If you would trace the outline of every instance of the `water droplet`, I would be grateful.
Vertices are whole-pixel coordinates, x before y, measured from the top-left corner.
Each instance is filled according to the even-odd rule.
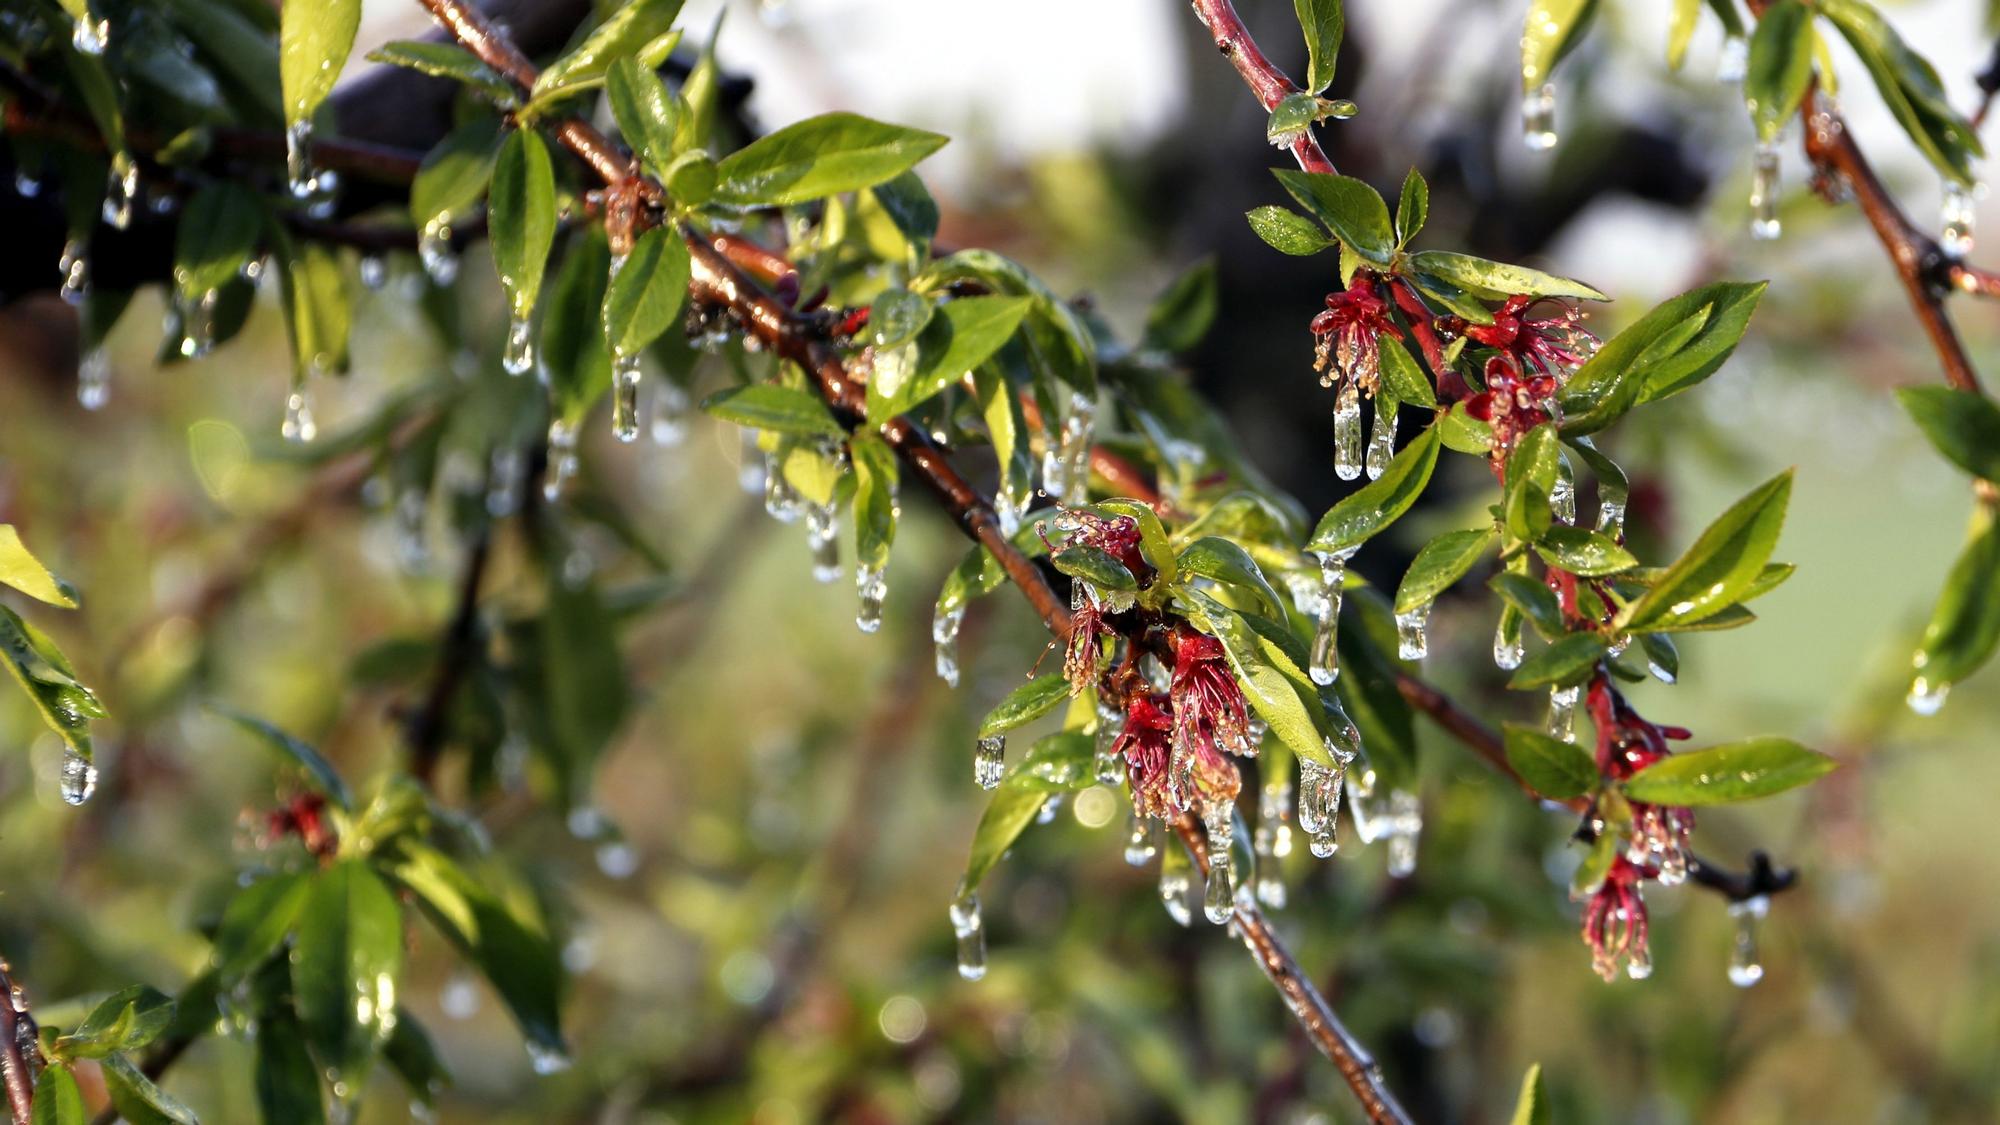
[[[683,441],[687,433],[690,399],[686,390],[669,378],[656,381],[652,397],[651,436],[654,444],[663,447],[675,447]]]
[[[1650,950],[1644,947],[1637,947],[1628,952],[1627,973],[1632,980],[1644,980],[1652,976],[1653,968]]]
[[[1360,417],[1361,413],[1359,392],[1352,381],[1343,381],[1337,394],[1335,412],[1335,473],[1341,480],[1351,480],[1359,478],[1363,471],[1363,459]]]
[[[79,402],[85,409],[94,411],[102,408],[109,401],[111,367],[108,353],[103,347],[91,347],[84,351],[79,360],[77,393]]]
[[[1421,660],[1427,655],[1427,625],[1432,606],[1431,602],[1425,602],[1409,610],[1397,613],[1394,617],[1398,632],[1398,658],[1402,660]]]
[[[1944,182],[1942,198],[1940,248],[1948,257],[1961,260],[1973,250],[1976,215],[1975,191],[1954,180]]]
[[[552,503],[561,498],[569,482],[578,471],[579,463],[577,451],[578,437],[576,428],[564,419],[558,418],[551,421],[547,434],[548,456],[543,491],[545,500]]]
[[[317,437],[317,427],[311,393],[302,381],[294,385],[287,398],[284,418],[281,427],[281,436],[288,442],[303,444],[312,442]]]
[[[477,1014],[480,1007],[480,987],[476,976],[468,970],[458,969],[450,974],[440,989],[438,1002],[441,1012],[449,1019],[457,1021],[469,1020]]]
[[[503,354],[503,368],[511,375],[522,375],[529,371],[535,364],[535,354],[531,319],[516,313],[510,318],[507,337]]]
[[[1778,197],[1780,185],[1779,153],[1774,143],[1766,142],[1759,145],[1753,158],[1753,174],[1750,192],[1751,232],[1754,239],[1771,240],[1780,237],[1782,226],[1778,214]]]
[[[594,859],[601,873],[612,880],[623,880],[629,878],[638,870],[639,856],[636,850],[623,840],[608,840],[598,845],[594,851]]]
[[[134,202],[138,192],[138,166],[125,155],[115,159],[107,180],[106,193],[101,206],[101,216],[104,222],[119,230],[128,230],[132,218]]]
[[[1128,865],[1141,868],[1152,862],[1158,853],[1149,821],[1134,811],[1130,816],[1127,841],[1123,856]]]
[[[823,583],[831,583],[841,576],[838,545],[838,507],[833,503],[822,504],[805,504],[805,520],[815,579]]]
[[[1297,804],[1298,827],[1309,837],[1309,849],[1315,857],[1323,859],[1332,857],[1338,850],[1337,832],[1341,800],[1346,774],[1344,758],[1335,757],[1336,766],[1329,768],[1307,759],[1300,758]]]
[[[1496,667],[1504,671],[1510,671],[1519,667],[1524,657],[1524,646],[1521,633],[1521,619],[1517,614],[1504,612],[1496,630],[1492,653]]]
[[[1184,927],[1191,925],[1193,915],[1191,897],[1192,891],[1191,862],[1183,849],[1170,845],[1162,854],[1158,891],[1163,906],[1174,921]]]
[[[1580,693],[1580,686],[1552,687],[1550,694],[1550,704],[1546,725],[1547,734],[1567,742],[1574,742],[1576,738],[1574,727],[1575,712]]]
[[[31,173],[24,169],[15,171],[14,186],[17,193],[24,198],[33,198],[39,195],[42,186],[40,181]]]
[[[956,938],[958,972],[966,981],[976,981],[984,977],[987,967],[986,945],[980,903],[975,893],[969,892],[950,903],[949,914]]]
[[[1207,855],[1209,864],[1204,894],[1204,914],[1211,923],[1221,925],[1229,922],[1235,911],[1235,889],[1231,846],[1233,835],[1234,806],[1232,802],[1219,800],[1208,803],[1201,811],[1207,835]]]
[[[1555,122],[1556,88],[1551,82],[1523,95],[1522,106],[1523,136],[1526,147],[1532,151],[1547,151],[1556,145],[1558,138]]]
[[[1365,471],[1369,480],[1379,479],[1394,456],[1394,445],[1397,428],[1397,412],[1386,404],[1382,398],[1378,397],[1369,443],[1366,452]]]
[[[1096,723],[1094,748],[1095,752],[1095,775],[1098,783],[1115,788],[1126,777],[1125,763],[1115,749],[1125,726],[1125,716],[1122,710],[1101,697],[1095,705]]]
[[[567,1053],[556,1047],[549,1046],[530,1039],[526,1042],[526,1048],[534,1073],[541,1076],[548,1076],[562,1072],[570,1068],[572,1061]]]
[[[1748,988],[1759,982],[1764,976],[1764,968],[1760,961],[1756,932],[1760,921],[1767,916],[1769,908],[1769,896],[1760,895],[1729,904],[1728,911],[1735,924],[1732,952],[1728,967],[1728,980],[1738,988]]]
[[[1090,479],[1090,456],[1094,433],[1094,424],[1097,405],[1094,397],[1080,392],[1073,392],[1061,422],[1060,456],[1063,462],[1063,488],[1059,491],[1051,487],[1051,495],[1058,495],[1065,504],[1075,505],[1087,504]]]
[[[444,213],[430,219],[420,231],[418,249],[421,265],[433,283],[439,286],[449,286],[455,281],[459,268],[459,259],[452,243],[451,215]]]
[[[1599,483],[1600,505],[1597,523],[1597,529],[1610,538],[1621,539],[1623,535],[1626,510],[1626,498],[1622,491],[1613,493],[1604,482]]]
[[[1945,703],[1950,687],[1950,683],[1936,682],[1925,676],[1920,675],[1914,678],[1906,698],[1906,703],[1910,710],[1921,716],[1929,716],[1937,714]]]
[[[882,623],[883,605],[886,595],[886,577],[882,567],[856,566],[856,580],[859,603],[856,624],[862,632],[872,634],[878,631]]]
[[[1747,73],[1749,46],[1745,37],[1732,34],[1725,37],[1719,57],[1715,78],[1721,83],[1737,83],[1742,81]]]
[[[640,432],[638,399],[641,376],[640,357],[636,354],[616,354],[613,359],[613,432],[619,441],[629,443],[638,440]]]
[[[1417,846],[1423,825],[1421,806],[1416,794],[1402,790],[1394,790],[1389,794],[1386,831],[1388,853],[1387,872],[1392,878],[1406,878],[1415,872],[1417,859]]]
[[[63,301],[73,306],[80,306],[88,295],[90,284],[90,264],[87,244],[79,238],[72,237],[65,242],[59,263],[59,269],[63,277],[60,294]]]
[[[109,35],[109,18],[91,18],[88,14],[75,19],[72,29],[72,46],[80,53],[93,56],[102,55],[107,47]]]
[[[763,469],[759,475],[764,495],[764,506],[767,514],[779,522],[789,524],[797,521],[805,512],[805,506],[783,471],[777,453],[773,451],[764,454]]]
[[[62,799],[71,806],[78,806],[86,802],[94,792],[98,778],[97,768],[75,748],[65,746],[59,774],[59,786]]]
[[[362,256],[359,261],[359,277],[364,287],[372,291],[382,289],[388,280],[388,262],[382,254],[369,253]]]
[[[1347,561],[1358,548],[1350,548],[1342,551],[1318,553],[1320,568],[1320,582],[1316,602],[1315,631],[1309,656],[1309,677],[1320,686],[1332,685],[1338,677],[1337,629],[1343,594]]]
[[[953,688],[957,687],[960,680],[958,638],[965,614],[964,602],[960,602],[948,607],[941,605],[933,617],[933,639],[935,643],[935,664],[937,676]]]
[[[286,130],[286,155],[287,189],[296,200],[307,200],[316,193],[318,186],[311,159],[312,125],[307,119],[292,123]]]
[[[186,358],[201,358],[211,353],[215,346],[216,327],[215,323],[220,294],[219,290],[209,288],[194,299],[182,302],[181,317],[182,337],[178,351]]]
[[[1005,735],[997,734],[979,738],[976,744],[974,770],[975,780],[982,789],[991,790],[999,786],[1005,771]]]

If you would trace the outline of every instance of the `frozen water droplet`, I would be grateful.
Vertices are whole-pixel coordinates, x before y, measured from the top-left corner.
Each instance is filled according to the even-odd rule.
[[[1778,214],[1778,197],[1780,185],[1779,153],[1774,143],[1766,142],[1759,145],[1753,159],[1753,174],[1750,192],[1751,230],[1753,237],[1760,240],[1772,240],[1780,237],[1782,226]]]
[[[1941,250],[1952,259],[1963,259],[1973,248],[1976,213],[1975,192],[1955,180],[1948,180],[1944,183],[1941,210],[1941,232],[1939,243]]]
[[[359,261],[359,277],[364,287],[372,291],[382,289],[388,280],[388,262],[382,254],[369,253],[362,256]]]
[[[1174,921],[1184,927],[1191,925],[1193,914],[1191,901],[1192,883],[1190,869],[1184,858],[1180,863],[1174,864],[1162,861],[1158,892],[1163,906]],[[1166,855],[1176,855],[1178,850],[1170,847]]]
[[[60,793],[63,800],[72,806],[83,805],[94,792],[98,778],[98,772],[95,766],[74,747],[65,747],[60,767],[59,780]]]
[[[994,510],[1002,533],[1010,538],[1019,531],[1023,514],[1027,507],[1027,501],[1013,496],[1004,485],[994,499]]]
[[[1626,508],[1626,499],[1622,492],[1614,495],[1600,482],[1600,505],[1597,523],[1597,529],[1610,538],[1619,539],[1623,537]]]
[[[1316,858],[1331,858],[1338,850],[1337,829],[1346,772],[1344,758],[1336,757],[1336,766],[1330,769],[1306,759],[1300,759],[1297,810],[1299,827],[1309,837],[1309,849]]]
[[[1913,680],[1906,698],[1906,703],[1910,710],[1921,716],[1936,715],[1945,703],[1950,687],[1950,683],[1938,682],[1919,674]]]
[[[1631,950],[1628,955],[1627,974],[1632,980],[1644,980],[1652,976],[1653,968],[1650,950],[1644,947],[1639,947]]]
[[[1427,624],[1433,603],[1425,602],[1409,610],[1397,613],[1394,617],[1398,632],[1398,658],[1402,660],[1421,660],[1427,655]]]
[[[1098,783],[1115,788],[1125,777],[1125,764],[1117,751],[1117,743],[1124,730],[1125,718],[1122,710],[1102,698],[1096,703],[1095,760],[1095,775]]]
[[[1386,408],[1386,403],[1378,396],[1370,438],[1366,453],[1365,471],[1369,480],[1379,479],[1394,456],[1394,446],[1397,427],[1397,415],[1395,410]]]
[[[1742,81],[1747,73],[1749,54],[1749,44],[1743,36],[1731,34],[1725,38],[1719,57],[1715,78],[1721,83],[1737,83]]]
[[[1235,913],[1235,891],[1231,845],[1233,834],[1234,804],[1228,801],[1213,801],[1203,807],[1202,816],[1207,834],[1207,856],[1209,864],[1204,892],[1204,914],[1212,924],[1227,924]]]
[[[1415,872],[1417,858],[1417,846],[1423,825],[1421,806],[1416,794],[1402,790],[1394,790],[1389,794],[1386,830],[1388,851],[1387,872],[1392,878],[1406,878]]]
[[[1556,90],[1552,82],[1541,86],[1538,90],[1524,94],[1522,105],[1523,137],[1526,147],[1532,151],[1547,151],[1556,145],[1558,138],[1555,122]]]
[[[88,295],[90,283],[90,265],[87,244],[78,238],[70,238],[65,242],[59,263],[59,269],[63,278],[60,293],[62,300],[73,306],[80,306]]]
[[[1666,684],[1674,684],[1677,678],[1675,672],[1654,661],[1648,660],[1648,671],[1659,681]]]
[[[455,281],[459,268],[459,259],[452,243],[451,216],[445,212],[428,221],[420,232],[418,248],[420,261],[426,274],[437,286],[449,286]]]
[[[1337,394],[1335,412],[1335,473],[1341,480],[1355,480],[1363,473],[1363,461],[1360,417],[1361,413],[1359,392],[1352,381],[1343,381]]]
[[[859,606],[856,621],[858,627],[862,632],[872,634],[878,631],[882,623],[883,605],[886,595],[886,577],[882,567],[856,566],[856,578]]]
[[[280,435],[288,442],[304,444],[314,441],[317,435],[317,427],[311,393],[303,383],[297,383],[288,395]]]
[[[86,409],[94,411],[102,408],[109,401],[111,368],[108,352],[100,346],[90,348],[83,352],[79,362],[77,391],[79,403]]]
[[[426,532],[427,500],[425,492],[421,488],[411,487],[403,490],[397,499],[396,510],[397,551],[399,564],[405,573],[420,574],[427,569],[430,557]]]
[[[1315,631],[1309,657],[1309,677],[1319,686],[1333,685],[1338,676],[1337,629],[1344,588],[1346,564],[1357,548],[1350,548],[1342,551],[1319,553],[1320,583],[1316,604]]]
[[[997,734],[979,738],[976,743],[975,758],[975,780],[982,789],[991,790],[999,786],[1005,771],[1005,736]]]
[[[814,579],[823,583],[829,583],[839,579],[841,573],[838,545],[838,508],[833,502],[823,505],[805,504],[805,522],[812,558]]]
[[[138,193],[138,166],[127,157],[115,161],[107,179],[106,193],[101,205],[101,216],[104,222],[119,230],[128,230],[132,218],[135,199]]]
[[[940,607],[933,617],[933,639],[935,643],[935,664],[937,676],[953,688],[957,687],[960,680],[958,638],[965,614],[965,605],[961,602],[949,607]]]
[[[1517,615],[1504,614],[1496,630],[1493,646],[1493,657],[1496,667],[1504,671],[1510,671],[1519,667],[1524,657],[1524,647],[1521,634],[1521,621]]]
[[[1565,524],[1574,524],[1576,520],[1576,494],[1573,474],[1565,458],[1558,460],[1558,472],[1550,490],[1549,501],[1553,518]]]
[[[678,446],[686,437],[690,400],[687,391],[671,379],[656,380],[652,401],[651,436],[654,443],[662,447]]]
[[[636,354],[617,354],[613,360],[613,432],[619,441],[629,443],[637,440],[640,432],[638,399],[641,376],[640,357]]]
[[[576,428],[565,419],[557,418],[551,421],[547,434],[548,455],[543,491],[545,500],[552,503],[561,498],[569,482],[578,471],[579,461],[577,452],[578,438]]]
[[[1748,899],[1731,903],[1728,909],[1735,926],[1731,957],[1728,966],[1728,978],[1732,984],[1740,988],[1748,988],[1759,982],[1764,976],[1764,968],[1760,961],[1756,932],[1760,921],[1769,913],[1769,896],[1759,895]]]
[[[303,201],[311,198],[318,192],[319,186],[311,161],[312,129],[310,121],[293,122],[286,131],[286,151],[287,189],[294,198]]]
[[[1123,858],[1132,867],[1143,867],[1152,862],[1158,853],[1149,821],[1135,811],[1131,814],[1128,826],[1128,837]]]
[[[531,320],[517,313],[510,318],[507,337],[503,355],[503,368],[511,375],[522,375],[529,371],[536,363]]]
[[[987,964],[986,945],[980,904],[976,894],[968,893],[950,903],[949,914],[956,938],[958,971],[962,978],[969,981],[977,981],[985,975]]]
[[[215,345],[215,318],[220,296],[219,290],[209,289],[192,300],[184,302],[180,316],[182,336],[178,351],[186,358],[201,358],[211,353]]]
[[[1546,726],[1549,735],[1567,742],[1574,742],[1576,738],[1574,727],[1575,712],[1581,689],[1577,686],[1551,688],[1550,703]]]
[[[24,198],[33,198],[39,195],[41,188],[41,182],[31,173],[25,170],[17,170],[14,179],[14,186],[17,193]]]
[[[768,515],[782,523],[794,523],[805,513],[805,507],[784,472],[775,451],[764,455],[764,466],[761,476],[764,498],[764,506]]]
[[[572,1061],[567,1053],[558,1048],[539,1043],[532,1039],[528,1039],[526,1046],[534,1073],[541,1076],[550,1076],[564,1071],[570,1068]]]
[[[1087,503],[1090,478],[1090,456],[1093,439],[1096,408],[1096,398],[1080,392],[1073,392],[1062,419],[1059,455],[1062,462],[1063,487],[1059,490],[1051,487],[1050,491],[1066,504],[1079,505]]]
[[[93,18],[90,14],[75,19],[72,29],[72,46],[80,53],[93,56],[102,55],[107,47],[109,35],[109,18]]]

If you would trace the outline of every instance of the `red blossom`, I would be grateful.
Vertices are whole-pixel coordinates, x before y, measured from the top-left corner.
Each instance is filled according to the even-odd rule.
[[[1593,892],[1583,914],[1582,935],[1592,951],[1594,970],[1606,980],[1615,979],[1621,958],[1627,961],[1630,974],[1636,978],[1647,976],[1652,969],[1648,942],[1648,917],[1641,890],[1644,872],[1621,856],[1615,859],[1603,882]]]
[[[316,793],[307,793],[295,797],[266,816],[264,846],[269,847],[292,835],[299,837],[308,852],[319,858],[330,856],[337,847],[337,839],[325,815],[326,798]]]
[[[1168,776],[1171,759],[1170,733],[1173,727],[1173,718],[1166,706],[1167,696],[1136,694],[1128,704],[1124,729],[1114,744],[1114,753],[1126,760],[1135,810],[1142,816],[1165,818],[1178,811],[1170,798]]]
[[[1490,358],[1485,369],[1486,390],[1466,400],[1467,413],[1474,418],[1488,423],[1493,432],[1493,455],[1501,458],[1524,433],[1553,419],[1554,397],[1560,385],[1554,376],[1543,374],[1524,377],[1511,357],[1504,354]]]
[[[1336,378],[1352,378],[1360,389],[1372,394],[1377,386],[1379,371],[1379,337],[1385,334],[1398,341],[1404,337],[1389,316],[1389,305],[1375,291],[1373,274],[1357,272],[1347,290],[1331,293],[1325,299],[1327,308],[1311,321],[1311,331],[1317,338],[1314,369],[1322,372],[1322,386],[1332,386]],[[1328,370],[1330,358],[1334,369]]]
[[[1154,572],[1141,550],[1142,537],[1137,519],[1127,516],[1106,517],[1087,509],[1064,509],[1054,521],[1056,529],[1068,533],[1064,546],[1089,546],[1103,551],[1118,559],[1135,577],[1141,587],[1149,585]],[[1052,551],[1056,549],[1043,530],[1042,540]]]
[[[1072,626],[1065,653],[1063,671],[1072,695],[1078,694],[1096,682],[1101,668],[1103,651],[1102,638],[1112,634],[1112,630],[1104,620],[1103,606],[1096,597],[1088,593],[1082,581],[1074,581],[1072,586],[1071,617]]]
[[[1536,299],[1523,295],[1509,297],[1493,315],[1493,325],[1467,325],[1463,333],[1472,340],[1511,355],[1522,368],[1532,367],[1542,373],[1560,378],[1585,362],[1598,346],[1598,339],[1581,327],[1584,316],[1574,305],[1563,305],[1561,314],[1554,317],[1534,318],[1523,315]]]

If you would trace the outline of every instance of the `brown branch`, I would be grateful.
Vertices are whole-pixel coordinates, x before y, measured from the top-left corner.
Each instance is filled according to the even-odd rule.
[[[1193,0],[1194,12],[1210,32],[1216,46],[1235,68],[1267,111],[1273,110],[1285,97],[1302,91],[1263,54],[1237,13],[1231,0]],[[1304,171],[1330,174],[1336,171],[1308,127],[1288,148]]]
[[[12,978],[12,969],[4,958],[0,956],[0,1082],[4,1082],[7,1100],[15,1121],[23,1125],[32,1120],[35,1083],[40,1051],[37,1026],[29,1011],[24,992]]]

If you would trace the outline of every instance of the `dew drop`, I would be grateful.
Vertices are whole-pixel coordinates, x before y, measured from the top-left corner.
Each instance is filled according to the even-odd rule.
[[[1675,683],[1677,679],[1676,673],[1655,661],[1648,660],[1648,670],[1651,675],[1662,683],[1671,685]]]
[[[957,951],[957,965],[960,976],[967,981],[977,981],[985,975],[987,967],[987,951],[980,903],[975,893],[968,893],[950,903],[949,914],[955,932]]]
[[[295,385],[288,395],[280,435],[288,442],[299,444],[311,443],[318,436],[311,391],[302,382]]]
[[[548,454],[546,475],[543,485],[544,500],[551,503],[560,500],[570,481],[577,473],[579,466],[577,449],[578,437],[576,428],[565,419],[557,418],[551,421],[547,433]]]
[[[1124,858],[1128,865],[1141,868],[1152,862],[1158,853],[1149,821],[1134,811],[1130,816]]]
[[[1335,682],[1339,674],[1337,644],[1338,619],[1342,602],[1347,561],[1358,548],[1349,548],[1343,551],[1318,553],[1320,568],[1320,583],[1316,600],[1315,631],[1309,655],[1309,677],[1319,686],[1328,686]]]
[[[503,368],[511,375],[519,376],[529,371],[535,364],[535,354],[531,319],[515,313],[510,319],[503,357]]]
[[[1369,480],[1379,479],[1394,456],[1394,445],[1397,427],[1397,413],[1378,396],[1370,438],[1366,453],[1365,471]]]
[[[880,629],[883,617],[883,606],[886,595],[886,577],[882,567],[856,566],[856,580],[859,603],[856,621],[858,627],[863,633],[873,634]]]
[[[69,805],[78,806],[86,802],[94,792],[98,778],[98,772],[93,763],[75,748],[66,746],[60,766],[59,781],[61,798]]]
[[[1944,183],[1942,196],[1940,248],[1949,258],[1962,259],[1973,249],[1976,214],[1976,189],[1970,189],[1955,180],[1948,180]]]
[[[838,545],[838,508],[833,502],[822,505],[809,503],[804,506],[806,527],[811,553],[814,579],[822,583],[831,583],[841,576]]]
[[[1768,915],[1769,896],[1759,895],[1748,899],[1731,903],[1728,910],[1735,923],[1732,950],[1727,972],[1729,981],[1738,988],[1748,988],[1759,982],[1765,975],[1757,944],[1757,931],[1759,922]]]
[[[94,411],[102,408],[109,401],[111,367],[108,353],[102,346],[89,348],[83,352],[79,360],[77,393],[79,402],[85,409]]]
[[[1556,88],[1550,83],[1541,86],[1538,90],[1524,94],[1522,105],[1523,137],[1526,147],[1531,151],[1547,151],[1556,145],[1558,138],[1555,122]]]
[[[628,443],[635,442],[640,435],[639,408],[639,393],[641,378],[641,362],[639,354],[620,354],[613,357],[613,429],[615,437],[621,442]]]
[[[455,281],[459,270],[459,259],[452,243],[451,215],[444,213],[429,220],[420,231],[418,249],[420,262],[426,274],[436,286],[449,286]]]
[[[1753,238],[1760,240],[1775,240],[1782,233],[1782,225],[1778,215],[1779,173],[1779,153],[1774,143],[1764,142],[1758,146],[1753,159],[1753,174],[1750,192],[1751,230]]]
[[[1425,602],[1409,610],[1397,613],[1395,618],[1398,634],[1398,658],[1402,660],[1421,660],[1426,656],[1428,647],[1427,624],[1433,603]]]
[[[60,294],[63,301],[73,306],[80,306],[88,295],[90,286],[90,264],[87,244],[79,238],[72,237],[65,242],[59,263],[59,269],[63,277]]]
[[[1335,412],[1335,472],[1340,479],[1352,481],[1360,477],[1363,471],[1363,457],[1360,416],[1361,412],[1359,391],[1352,381],[1343,381],[1337,394]]]
[[[935,645],[935,665],[937,676],[952,687],[958,687],[960,679],[958,638],[965,614],[965,604],[961,602],[948,607],[941,605],[935,613],[933,621],[933,638]]]
[[[1575,712],[1581,689],[1577,686],[1551,688],[1550,704],[1546,725],[1547,734],[1567,742],[1575,742]]]
[[[688,427],[688,417],[691,404],[687,391],[671,379],[657,380],[652,398],[651,437],[655,445],[663,447],[677,447],[685,438]]]
[[[1004,733],[979,738],[976,743],[974,769],[975,781],[982,789],[991,790],[999,786],[1005,771],[1005,751],[1006,739]]]

